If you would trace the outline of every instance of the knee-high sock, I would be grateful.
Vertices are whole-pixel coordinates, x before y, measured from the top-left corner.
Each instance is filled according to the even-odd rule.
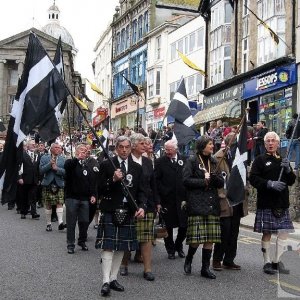
[[[45,212],[47,225],[49,225],[50,224],[51,226],[51,219],[52,209],[49,210],[45,208]]]
[[[60,208],[56,208],[56,211],[58,219],[58,224],[59,224],[63,223],[63,208],[62,207]]]
[[[115,251],[113,257],[111,271],[110,281],[117,280],[117,276],[120,268],[121,263],[124,253],[124,251]]]
[[[105,283],[109,283],[110,281],[110,275],[112,267],[113,255],[114,253],[110,251],[102,251],[101,255],[102,261],[102,266],[103,280],[103,284]]]
[[[270,255],[270,241],[262,241],[261,243],[263,255],[264,260],[264,264],[269,263],[271,262]]]
[[[282,239],[278,237],[277,236],[276,244],[275,255],[274,262],[277,263],[280,261],[280,258],[282,254],[286,251],[286,239]]]

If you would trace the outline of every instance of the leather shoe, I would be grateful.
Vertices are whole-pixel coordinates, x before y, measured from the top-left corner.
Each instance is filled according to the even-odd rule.
[[[277,273],[277,270],[275,270],[272,268],[272,264],[270,263],[266,263],[263,268],[264,273],[271,275],[273,275]]]
[[[185,254],[183,250],[178,250],[177,253],[178,251],[178,256],[181,258],[185,258]]]
[[[123,276],[127,276],[128,274],[128,267],[126,266],[121,266],[120,269],[120,275]]]
[[[72,248],[68,248],[68,254],[74,254],[75,252],[76,251]]]
[[[184,271],[186,275],[190,275],[191,273],[192,265],[191,267],[192,263],[192,260],[191,260],[187,258],[185,260],[184,267]]]
[[[84,243],[86,242],[79,242],[81,243],[77,243],[79,244],[77,245],[81,247],[83,251],[88,251],[88,248],[86,244]]]
[[[155,279],[155,277],[153,273],[151,272],[144,272],[143,277],[148,281],[154,281]]]
[[[111,283],[110,281],[110,285],[109,285],[111,289],[117,291],[122,292],[124,291],[124,287],[120,284],[116,281],[118,280],[113,280]]]
[[[60,223],[58,227],[58,230],[63,230],[65,227],[66,226],[62,223]]]
[[[21,219],[26,219],[26,215],[25,214],[21,214]]]
[[[207,278],[212,279],[216,279],[216,275],[215,274],[211,272],[209,268],[202,268],[201,271],[201,276]]]
[[[32,217],[32,219],[38,220],[40,217],[40,215],[38,214],[33,214]]]
[[[223,267],[224,269],[235,270],[241,270],[241,266],[238,265],[234,263],[228,264],[227,264],[223,262]]]
[[[171,253],[169,254],[168,255],[168,259],[175,259],[175,254]]]
[[[213,265],[212,263],[213,269],[213,270],[218,271],[222,271],[222,265],[220,261],[214,260],[213,261]]]
[[[101,295],[104,296],[104,297],[109,295],[110,293],[110,284],[108,283],[104,283],[102,286],[101,291]]]

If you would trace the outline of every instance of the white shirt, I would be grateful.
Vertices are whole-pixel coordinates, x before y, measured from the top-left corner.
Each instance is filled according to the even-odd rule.
[[[142,165],[142,156],[138,158],[136,157],[132,154],[131,153],[133,161],[139,164],[140,165]]]
[[[128,170],[128,158],[125,160],[124,160],[118,156],[118,161],[121,166],[121,162],[124,161],[125,163],[126,173]]]

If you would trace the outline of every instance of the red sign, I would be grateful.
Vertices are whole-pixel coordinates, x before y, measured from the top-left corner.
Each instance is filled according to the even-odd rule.
[[[108,115],[108,111],[107,108],[103,108],[99,107],[101,108],[97,108],[96,112],[97,114],[93,119],[93,125],[94,127],[99,125],[100,124],[106,119]]]
[[[165,107],[160,107],[162,108],[158,108],[153,111],[154,113],[154,118],[157,119],[163,117],[165,114]]]

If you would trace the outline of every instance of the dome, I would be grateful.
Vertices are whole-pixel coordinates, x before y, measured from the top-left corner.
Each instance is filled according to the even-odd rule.
[[[50,35],[57,39],[61,36],[62,41],[67,44],[71,46],[73,47],[71,48],[75,48],[74,40],[68,30],[62,26],[61,26],[57,23],[49,23],[42,28],[42,31],[49,35]]]
[[[60,25],[60,18],[59,20],[60,15],[60,11],[58,7],[56,5],[54,0],[54,2],[52,6],[48,9],[48,15],[49,23],[42,28],[42,31],[49,35],[50,35],[57,39],[61,36],[62,41],[67,44],[71,46],[75,50],[75,46],[74,41],[71,35],[67,29]]]

